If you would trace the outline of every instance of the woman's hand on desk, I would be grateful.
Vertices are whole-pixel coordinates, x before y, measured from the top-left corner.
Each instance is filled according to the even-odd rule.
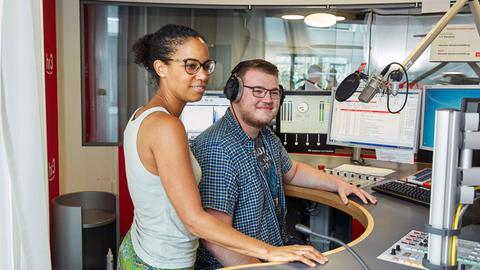
[[[371,203],[375,204],[377,201],[376,197],[372,195],[360,188],[353,185],[347,183],[341,180],[337,180],[337,192],[339,195],[344,204],[348,204],[348,199],[347,197],[352,194],[357,196],[359,198],[366,204]]]
[[[313,267],[317,263],[321,264],[325,264],[328,260],[325,256],[313,247],[312,246],[296,245],[290,245],[286,246],[277,247],[273,246],[269,249],[265,259],[268,261],[285,262],[299,261],[305,264]]]

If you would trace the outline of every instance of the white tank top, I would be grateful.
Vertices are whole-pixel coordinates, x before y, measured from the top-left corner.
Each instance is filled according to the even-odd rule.
[[[150,266],[169,269],[190,267],[194,265],[198,243],[198,239],[188,231],[177,215],[165,192],[159,176],[150,173],[142,164],[137,150],[137,136],[140,125],[147,116],[154,112],[160,111],[168,113],[163,107],[154,107],[146,110],[134,119],[136,112],[131,116],[124,133],[124,148],[126,172],[129,191],[134,205],[134,219],[130,230],[133,247],[137,255]],[[200,179],[201,173],[200,166],[190,151],[192,166],[197,183]]]

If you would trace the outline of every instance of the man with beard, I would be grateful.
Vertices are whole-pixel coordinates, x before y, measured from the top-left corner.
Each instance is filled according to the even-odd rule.
[[[202,169],[202,176],[199,186],[203,206],[209,213],[243,233],[276,246],[287,244],[287,238],[285,232],[285,202],[284,183],[298,186],[337,192],[344,204],[348,203],[347,195],[354,194],[365,203],[376,203],[376,198],[361,189],[343,182],[340,178],[327,174],[300,162],[292,161],[279,140],[268,126],[279,110],[283,95],[278,80],[278,68],[266,60],[254,59],[239,63],[233,70],[224,90],[226,96],[231,102],[231,106],[222,118],[196,138],[192,144],[191,148]],[[258,259],[227,250],[211,242],[203,241],[198,251],[195,269],[217,269],[223,266],[251,263],[259,263]]]

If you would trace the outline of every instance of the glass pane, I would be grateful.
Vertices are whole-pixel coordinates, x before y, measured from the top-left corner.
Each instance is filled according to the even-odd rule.
[[[206,38],[211,58],[217,61],[217,68],[210,78],[207,90],[221,91],[233,68],[239,61],[256,58],[266,59],[277,65],[280,72],[279,80],[285,89],[333,90],[347,75],[357,70],[361,63],[367,63],[366,74],[378,73],[387,64],[393,61],[402,62],[441,16],[420,15],[420,9],[410,8],[328,10],[317,8],[290,7],[286,8],[264,7],[223,7],[185,6],[177,7],[151,4],[144,6],[138,4],[88,1],[82,3],[82,35],[83,127],[84,143],[88,145],[113,145],[121,141],[124,126],[134,110],[146,103],[156,90],[147,73],[133,62],[131,47],[138,38],[170,23],[187,25],[198,31]],[[447,83],[478,83],[479,68],[476,63],[433,63],[429,61],[428,48],[408,72],[410,81],[418,87],[424,84]],[[284,20],[281,16],[287,14],[307,15],[316,12],[329,12],[346,18],[332,26],[324,28],[307,26],[303,20]],[[455,16],[453,23],[469,24],[474,22],[469,11]]]
[[[83,88],[84,116],[83,120],[84,126],[84,141],[87,143],[116,143],[118,139],[118,48],[118,7],[105,5],[85,5],[83,15],[83,33],[86,33],[83,38]]]

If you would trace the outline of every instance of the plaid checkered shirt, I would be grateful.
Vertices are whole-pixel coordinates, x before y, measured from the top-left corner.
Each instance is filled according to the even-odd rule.
[[[199,186],[203,207],[223,212],[233,217],[233,227],[242,233],[276,246],[283,245],[282,235],[280,223],[277,217],[274,202],[266,179],[262,177],[255,153],[254,140],[249,138],[241,128],[231,113],[228,109],[223,117],[200,135],[192,142],[191,149],[202,169],[202,176]],[[280,180],[292,167],[292,163],[280,141],[269,128],[262,128],[260,132],[267,152],[272,158],[276,176]],[[197,254],[197,259],[195,269],[216,269],[223,266],[200,244]],[[284,220],[286,212],[284,187],[282,183],[279,188],[279,200]]]

